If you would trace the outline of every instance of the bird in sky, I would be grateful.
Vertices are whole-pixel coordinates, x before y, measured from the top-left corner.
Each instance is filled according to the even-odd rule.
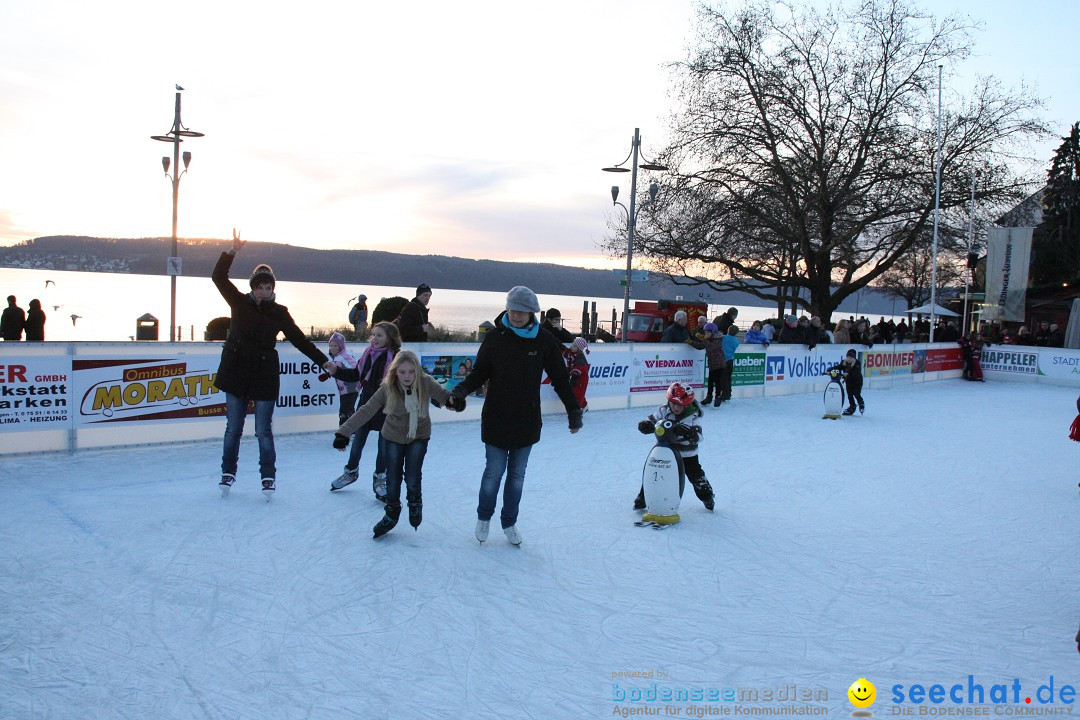
[[[55,282],[51,280],[45,280],[45,287],[48,288],[50,284],[54,286],[55,288]]]
[[[77,325],[76,324],[76,321],[82,317],[74,313],[70,315],[73,326]]]
[[[61,307],[64,307],[61,305],[54,305],[52,306],[54,311],[58,311]]]
[[[178,84],[176,84],[175,87],[177,91],[182,91],[185,89]]]

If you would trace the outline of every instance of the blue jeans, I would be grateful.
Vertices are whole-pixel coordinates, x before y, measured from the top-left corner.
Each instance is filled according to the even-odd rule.
[[[226,415],[227,423],[224,438],[224,444],[221,469],[223,474],[236,474],[240,442],[244,427],[249,400],[245,398],[226,393]],[[276,478],[276,454],[272,432],[272,416],[277,401],[271,400],[254,400],[255,430],[259,448],[260,478]]]
[[[359,462],[370,430],[369,423],[366,423],[354,433],[347,463],[345,467],[345,471],[358,471]],[[385,448],[386,442],[379,431],[376,430],[378,450],[375,465],[375,473],[386,473]]]
[[[502,510],[500,518],[503,529],[516,524],[526,468],[532,445],[521,448],[504,449],[486,443],[486,465],[482,476],[477,513],[479,520],[490,520],[494,513],[503,474],[506,473]]]
[[[384,439],[387,479],[386,506],[401,508],[400,491],[403,478],[407,489],[407,498],[410,503],[419,503],[422,499],[421,480],[423,463],[429,440],[425,438],[415,440],[407,444],[398,443]]]

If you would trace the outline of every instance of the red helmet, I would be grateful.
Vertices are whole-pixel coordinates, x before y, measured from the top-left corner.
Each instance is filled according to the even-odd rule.
[[[694,401],[694,390],[689,384],[674,382],[667,388],[666,396],[668,403],[673,402],[684,407],[690,406]]]

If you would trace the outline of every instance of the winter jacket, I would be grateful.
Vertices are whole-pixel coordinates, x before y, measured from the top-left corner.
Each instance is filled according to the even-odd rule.
[[[840,328],[839,323],[833,333],[833,342],[836,344],[851,344],[851,340],[849,330],[845,328]]]
[[[743,342],[746,344],[762,344],[766,346],[770,344],[770,340],[762,330],[751,328],[746,331]]]
[[[693,339],[688,343],[697,350],[705,350],[706,355],[707,365],[710,370],[716,370],[724,367],[726,360],[723,347],[722,339],[714,335],[713,337],[706,340],[701,340]]]
[[[694,456],[698,455],[698,446],[701,436],[698,420],[702,415],[702,411],[696,401],[679,415],[674,414],[667,404],[661,406],[647,418],[655,425],[667,420],[687,428],[692,432],[687,436],[681,436],[676,433],[665,433],[664,437],[673,447],[677,448],[683,458]]]
[[[542,427],[540,400],[542,374],[546,372],[554,389],[570,416],[571,427],[579,427],[581,411],[572,391],[558,341],[549,333],[538,328],[534,338],[521,337],[508,326],[507,314],[504,310],[495,321],[495,327],[487,331],[477,353],[473,369],[453,390],[452,395],[463,399],[487,383],[482,412],[481,437],[484,443],[508,450],[531,446],[539,441]]]
[[[677,323],[673,323],[669,327],[665,329],[660,341],[662,343],[684,343],[690,339],[690,333],[687,328]]]
[[[24,324],[27,342],[44,342],[44,327],[46,320],[46,316],[40,306],[40,301],[35,299],[30,301],[29,308],[26,319]]]
[[[831,344],[832,341],[827,331],[822,327],[816,327],[811,324],[805,329],[805,343],[812,348],[817,345],[826,344]]]
[[[584,352],[576,352],[571,348],[563,348],[562,354],[567,367],[571,388],[580,408],[584,410],[588,405],[586,395],[589,381],[590,365]]]
[[[385,414],[385,420],[381,429],[381,435],[389,441],[401,444],[407,444],[413,440],[431,438],[430,403],[426,401],[420,404],[415,438],[408,438],[409,414],[403,404],[390,413],[385,413],[385,406],[388,398],[385,386],[381,384],[369,401],[363,404],[335,433],[348,438],[378,414]],[[422,372],[417,375],[416,383],[422,383],[425,396],[444,405],[450,393],[429,375]]]
[[[241,293],[229,279],[228,275],[234,256],[223,252],[212,273],[213,282],[231,309],[229,333],[223,347],[221,359],[214,383],[218,389],[238,397],[254,400],[277,400],[280,386],[278,355],[276,348],[277,334],[281,333],[301,352],[320,367],[329,360],[298,328],[285,306],[277,304],[274,298],[258,303],[251,293]]]
[[[371,400],[381,385],[394,354],[389,349],[385,352],[377,355],[365,352],[357,362],[357,366],[340,368],[334,374],[334,378],[340,382],[356,383],[359,391],[358,406],[362,406]],[[383,426],[385,415],[381,412],[377,412],[371,419],[368,425],[369,430],[379,431]]]
[[[9,305],[0,316],[0,337],[6,341],[21,341],[25,322],[25,314],[23,310],[16,305]]]
[[[858,361],[850,365],[841,360],[841,362],[826,369],[826,373],[836,370],[840,372],[844,377],[845,385],[849,393],[860,394],[863,383],[863,377],[861,371],[861,367]]]
[[[717,335],[722,336],[726,334],[728,327],[734,323],[734,319],[730,317],[728,313],[726,312],[717,316],[712,322],[717,325],[718,330]]]
[[[545,319],[541,326],[542,329],[547,331],[553,335],[560,343],[570,343],[576,337],[564,328],[554,326],[549,320]]]
[[[402,342],[427,342],[428,334],[424,327],[428,322],[429,309],[415,298],[403,307],[395,321],[401,335]]]
[[[727,362],[733,361],[737,349],[740,344],[740,342],[737,336],[730,335],[726,335],[721,339],[724,355]]]
[[[779,335],[776,341],[779,344],[803,344],[805,341],[805,335],[802,328],[796,325],[795,327],[790,326],[785,323],[784,327],[780,331]]]

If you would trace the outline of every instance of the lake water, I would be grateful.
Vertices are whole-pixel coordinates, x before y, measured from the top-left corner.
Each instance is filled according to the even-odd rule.
[[[124,341],[135,336],[137,318],[147,313],[159,319],[161,340],[167,340],[170,311],[170,281],[167,276],[0,268],[0,300],[14,294],[25,311],[31,298],[38,298],[47,317],[45,336],[48,341]],[[279,281],[276,286],[277,301],[288,307],[297,324],[305,331],[345,327],[352,300],[360,291],[367,295],[369,310],[373,310],[381,298],[395,296],[413,298],[416,288]],[[459,331],[474,331],[484,320],[493,320],[505,306],[505,292],[435,289],[429,306],[431,323]],[[228,315],[228,308],[209,278],[179,277],[177,283],[177,320],[182,340],[202,340],[207,323],[215,317]],[[609,331],[613,310],[621,315],[623,299],[587,296],[539,295],[541,308],[558,307],[570,332],[580,332],[583,301],[595,302],[599,321]],[[740,312],[739,325],[776,316],[775,307],[737,306]],[[714,316],[729,306],[711,305],[709,316]],[[233,279],[239,289],[247,290],[246,277]]]

